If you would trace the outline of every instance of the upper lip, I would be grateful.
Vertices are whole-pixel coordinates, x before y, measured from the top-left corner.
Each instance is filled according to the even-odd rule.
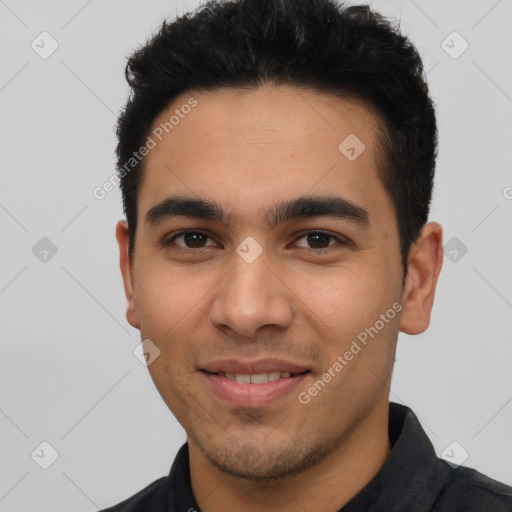
[[[270,359],[261,359],[250,361],[244,361],[237,359],[226,359],[214,361],[207,364],[200,369],[212,373],[254,374],[276,371],[295,373],[301,373],[309,370],[302,366],[285,360],[272,358]]]

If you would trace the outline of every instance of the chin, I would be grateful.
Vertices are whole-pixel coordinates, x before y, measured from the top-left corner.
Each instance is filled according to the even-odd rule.
[[[332,447],[323,442],[308,444],[303,441],[299,443],[290,440],[289,447],[283,444],[273,445],[264,439],[262,443],[267,443],[263,446],[250,441],[233,442],[231,439],[228,446],[206,446],[201,442],[196,442],[206,459],[215,467],[223,473],[236,478],[258,481],[282,479],[288,476],[302,473],[318,463],[331,452]]]

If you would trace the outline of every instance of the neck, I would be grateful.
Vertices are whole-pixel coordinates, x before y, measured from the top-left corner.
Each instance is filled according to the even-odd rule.
[[[233,477],[222,472],[207,460],[194,442],[189,439],[190,472],[193,493],[201,512],[219,512],[227,510],[243,510],[249,512],[273,511],[286,512],[309,510],[320,512],[330,512],[340,509],[352,498],[377,474],[389,455],[391,450],[388,434],[388,404],[384,407],[380,407],[370,419],[362,424],[345,438],[341,444],[319,463],[305,472],[274,481],[255,481]]]

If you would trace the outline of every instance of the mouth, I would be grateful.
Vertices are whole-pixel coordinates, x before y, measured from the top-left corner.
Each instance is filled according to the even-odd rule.
[[[240,373],[218,372],[210,372],[206,370],[203,370],[204,372],[228,379],[231,381],[243,384],[263,384],[276,381],[281,379],[285,379],[298,376],[310,372],[307,370],[300,372],[278,371],[273,371],[258,373]]]
[[[265,372],[251,373],[211,372],[204,369],[199,372],[204,378],[204,382],[206,389],[222,402],[237,408],[260,408],[282,401],[294,393],[303,381],[312,373],[308,370],[295,372],[274,370]]]

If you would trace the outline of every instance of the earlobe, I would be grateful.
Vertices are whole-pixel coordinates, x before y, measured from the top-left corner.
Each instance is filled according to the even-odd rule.
[[[409,334],[420,334],[426,330],[430,322],[430,316],[433,305],[436,287],[443,260],[442,237],[442,228],[437,222],[431,222],[424,226],[418,239],[411,248],[408,260],[408,272],[403,297],[403,312],[400,323],[400,331]]]
[[[129,253],[129,244],[128,225],[125,220],[120,220],[116,226],[116,238],[118,243],[120,255],[120,265],[123,281],[125,294],[127,301],[126,319],[135,328],[139,329],[140,325],[135,308],[134,297],[134,285],[132,263]]]

